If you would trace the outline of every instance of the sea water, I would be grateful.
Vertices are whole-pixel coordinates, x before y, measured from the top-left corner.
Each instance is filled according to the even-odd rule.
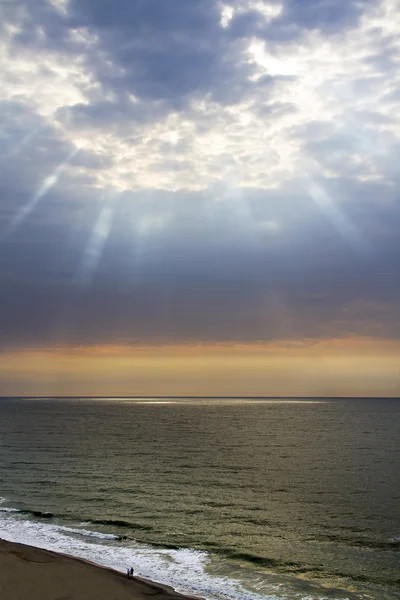
[[[137,575],[173,586],[177,590],[213,599],[334,600],[357,599],[400,600],[400,401],[392,399],[153,399],[22,399],[0,398],[0,537],[89,559],[124,572],[131,565]]]

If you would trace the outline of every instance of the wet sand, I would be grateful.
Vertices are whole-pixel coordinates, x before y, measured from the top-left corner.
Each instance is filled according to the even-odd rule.
[[[114,570],[99,566],[89,562],[64,555],[32,547],[0,540],[0,600],[147,600],[151,597],[155,597],[159,600],[193,600],[192,597],[179,594],[171,588],[150,582],[136,577],[130,578]]]

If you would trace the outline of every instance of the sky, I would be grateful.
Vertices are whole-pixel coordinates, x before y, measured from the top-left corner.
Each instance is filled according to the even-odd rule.
[[[400,0],[168,0],[4,0],[0,2],[0,356],[0,395],[69,395],[400,396]]]

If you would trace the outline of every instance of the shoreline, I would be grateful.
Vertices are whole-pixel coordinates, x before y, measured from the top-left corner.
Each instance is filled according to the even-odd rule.
[[[166,585],[157,583],[134,575],[128,578],[126,574],[84,559],[23,544],[7,541],[0,538],[0,597],[5,600],[145,600],[157,594],[158,600],[204,600],[203,598],[183,594]]]

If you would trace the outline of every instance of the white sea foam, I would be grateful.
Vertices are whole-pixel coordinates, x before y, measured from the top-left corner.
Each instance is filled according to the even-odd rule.
[[[7,507],[0,506],[0,512],[10,512],[8,513],[15,512],[20,512],[19,509]],[[0,496],[0,505],[1,505],[8,501],[5,497]]]
[[[239,580],[211,575],[206,571],[210,556],[205,552],[188,549],[158,549],[133,542],[128,545],[114,542],[116,536],[31,520],[9,513],[1,513],[0,518],[0,537],[5,540],[17,542],[71,555],[89,560],[103,566],[109,567],[124,573],[127,567],[133,566],[138,576],[169,585],[179,591],[218,600],[281,600],[288,596],[276,593],[278,586],[271,586],[271,593],[258,594],[244,589]],[[90,542],[81,535],[94,537]]]
[[[56,527],[59,531],[64,532],[68,534],[74,534],[83,536],[88,537],[92,537],[107,540],[118,540],[120,536],[100,532],[96,532],[88,530],[81,528],[72,528],[70,527],[57,525]]]

